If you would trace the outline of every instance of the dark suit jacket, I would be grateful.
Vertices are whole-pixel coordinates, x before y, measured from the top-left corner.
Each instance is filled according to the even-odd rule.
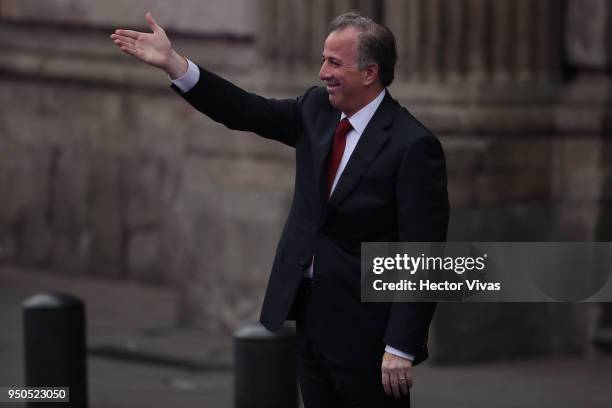
[[[249,93],[200,67],[200,80],[194,88],[182,96],[198,110],[231,129],[253,132],[295,148],[296,164],[295,190],[291,209],[277,249],[261,313],[261,322],[270,330],[277,330],[290,315],[299,284],[314,253],[315,288],[309,301],[316,317],[310,322],[307,335],[316,341],[320,351],[336,364],[361,368],[380,367],[385,344],[414,355],[416,364],[427,357],[427,335],[435,305],[430,303],[360,303],[360,242],[385,241],[445,241],[449,210],[446,183],[446,170],[442,147],[433,134],[387,94],[362,135],[331,197],[327,199],[325,175],[326,159],[331,149],[334,131],[341,113],[330,105],[326,89],[314,86],[298,99],[274,100]]]

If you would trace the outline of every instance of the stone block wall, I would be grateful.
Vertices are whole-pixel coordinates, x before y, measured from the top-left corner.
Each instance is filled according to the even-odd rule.
[[[452,212],[448,240],[501,241],[606,240],[612,223],[610,190],[610,94],[606,36],[584,29],[590,10],[607,9],[603,1],[571,0],[565,3],[546,0],[495,1],[470,0],[436,1],[280,1],[276,0],[218,2],[180,1],[181,6],[152,0],[136,2],[55,1],[36,8],[37,1],[0,0],[0,261],[48,267],[60,273],[174,285],[181,291],[180,324],[212,330],[227,330],[246,320],[256,320],[275,246],[290,205],[293,182],[293,159],[291,149],[243,133],[230,131],[197,113],[169,89],[167,77],[120,54],[107,37],[118,22],[143,27],[140,15],[145,8],[156,12],[159,23],[169,28],[178,51],[250,90],[269,96],[295,96],[318,81],[317,68],[326,25],[334,14],[355,8],[385,21],[396,33],[401,53],[398,79],[389,91],[440,137],[446,151]],[[433,328],[432,349],[437,362],[462,361],[588,350],[597,310],[590,305],[440,305]],[[426,26],[406,24],[421,15]],[[543,24],[526,24],[544,16]]]
[[[72,86],[63,82],[32,81],[10,77],[0,80],[2,91],[13,97],[1,104],[3,129],[0,156],[0,225],[1,261],[54,269],[59,273],[177,285],[185,294],[183,323],[210,328],[228,327],[241,320],[255,318],[280,230],[290,204],[293,168],[290,151],[249,134],[233,132],[209,121],[190,107],[163,83],[163,89],[122,91],[103,88],[92,90],[86,85]]]
[[[117,50],[108,37],[118,20],[139,27],[142,9],[160,8],[159,22],[169,29],[176,47],[194,60],[243,84],[256,60],[250,26],[239,19],[247,15],[252,3],[243,1],[236,11],[211,1],[214,21],[203,20],[201,25],[164,11],[180,11],[157,1],[128,6],[134,13],[121,14],[126,5],[94,2],[56,2],[47,16],[31,2],[1,2],[0,16],[0,179],[0,262],[35,266],[78,277],[136,280],[145,283],[172,285],[182,292],[180,324],[224,331],[241,321],[256,319],[276,243],[290,203],[292,183],[292,153],[287,149],[246,133],[233,132],[203,117],[171,90],[167,77],[150,67],[142,66]],[[232,27],[231,33],[216,29]]]
[[[100,1],[92,0],[54,0],[50,1],[28,0],[1,0],[0,5],[0,13],[4,21],[25,22],[47,24],[53,24],[58,26],[97,27],[111,27],[119,25],[141,28],[145,28],[144,13],[149,11],[159,19],[158,23],[162,24],[165,29],[202,35],[224,35],[234,37],[250,37],[254,34],[256,22],[252,17],[255,13],[257,6],[256,2],[241,0],[204,0],[175,0],[171,2],[160,0],[143,0],[133,1],[111,0]]]

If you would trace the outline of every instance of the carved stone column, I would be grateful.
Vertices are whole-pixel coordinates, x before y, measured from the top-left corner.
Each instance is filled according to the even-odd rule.
[[[610,37],[612,17],[612,5],[606,0],[568,0],[566,48],[568,60],[580,69],[606,69],[612,65],[612,38]],[[583,23],[588,20],[588,24]]]
[[[280,68],[296,69],[307,67],[311,68],[319,64],[328,24],[335,16],[344,12],[355,10],[376,20],[380,20],[382,12],[382,2],[371,0],[260,0],[259,21],[257,40],[258,48],[262,60]]]
[[[597,193],[593,211],[599,214],[596,218],[595,241],[612,241],[612,194],[610,194],[612,183],[612,167],[609,162],[612,151],[612,144],[609,136],[612,129],[612,110],[609,103],[612,98],[612,80],[609,73],[612,63],[612,6],[608,0],[569,0],[568,5],[566,46],[568,62],[575,68],[577,80],[568,91],[565,112],[574,112],[581,106],[583,111],[588,111],[591,127],[596,134],[597,148],[593,162],[597,163],[599,169],[597,183],[593,183]],[[599,323],[594,338],[597,346],[606,350],[612,349],[612,303],[601,303]],[[595,99],[595,103],[587,103],[583,95],[589,95]]]
[[[555,80],[560,76],[562,35],[562,3],[554,0],[527,0],[505,1],[473,0],[387,0],[385,9],[384,22],[396,33],[400,58],[399,73],[408,80],[446,82],[474,81],[478,82],[539,81]]]

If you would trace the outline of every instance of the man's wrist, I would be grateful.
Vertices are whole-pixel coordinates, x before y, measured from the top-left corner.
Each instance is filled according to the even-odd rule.
[[[411,354],[397,349],[389,345],[386,345],[385,350],[386,352],[394,355],[411,361],[412,363],[415,359],[415,356]]]
[[[172,48],[168,62],[164,68],[169,77],[173,80],[180,77],[186,73],[188,69],[188,64],[186,59],[180,55]]]
[[[186,93],[193,89],[199,81],[200,76],[200,72],[198,66],[193,63],[193,62],[186,58],[188,64],[188,68],[186,72],[181,76],[175,79],[171,79],[172,84],[178,88],[182,93]]]

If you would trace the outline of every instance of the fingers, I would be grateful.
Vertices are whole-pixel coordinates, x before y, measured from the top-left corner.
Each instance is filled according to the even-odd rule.
[[[382,376],[382,382],[385,393],[389,396],[393,395],[392,394],[392,390],[390,385],[390,381],[389,374],[385,371],[383,369]]]
[[[136,50],[136,46],[134,40],[128,37],[119,36],[114,34],[110,36],[112,40],[113,38],[113,42],[120,48],[126,48],[134,50]]]
[[[142,60],[142,52],[139,50],[134,48],[123,46],[118,47],[124,52],[127,54],[132,56],[137,59]]]
[[[396,372],[383,371],[382,378],[382,382],[385,392],[388,396],[392,396],[398,400],[403,394],[404,396],[409,394],[409,385],[405,374],[399,374]]]
[[[400,390],[402,395],[407,395],[409,394],[409,390],[412,384],[411,379],[409,383],[406,372],[402,375],[401,373],[398,379],[399,385]]]
[[[136,40],[132,37],[121,35],[116,34],[112,34],[111,38],[115,44],[123,51],[128,54],[138,59],[142,59],[143,53],[141,49],[136,46]]]
[[[116,29],[114,34],[121,36],[128,37],[135,40],[145,33],[140,32],[132,30]],[[148,24],[154,33],[160,32],[164,30],[157,24],[151,13],[146,13],[145,18]]]
[[[119,47],[127,48],[136,50],[136,48],[134,44],[132,44],[118,40],[115,40],[114,43]]]
[[[399,380],[397,375],[390,374],[390,383],[392,391],[393,397],[397,399],[401,398],[401,394],[399,386]]]
[[[115,38],[113,39],[115,44],[124,52],[138,59],[142,59],[142,50],[138,49],[135,45],[133,41],[125,41],[123,36],[123,39]]]
[[[392,371],[383,376],[388,378],[388,387],[383,386],[387,395],[391,396],[391,395],[395,398],[400,398],[403,396],[409,395],[409,390],[412,384],[411,373],[407,372],[397,371]]]
[[[160,32],[161,28],[157,23],[150,12],[147,12],[145,16],[145,18],[148,24],[154,33]]]
[[[119,45],[119,43],[127,44],[133,46],[135,46],[135,40],[129,37],[113,34],[112,33],[111,38],[115,44]]]
[[[114,31],[116,35],[128,37],[135,40],[138,39],[139,35],[144,34],[139,32],[131,30],[118,29]]]

